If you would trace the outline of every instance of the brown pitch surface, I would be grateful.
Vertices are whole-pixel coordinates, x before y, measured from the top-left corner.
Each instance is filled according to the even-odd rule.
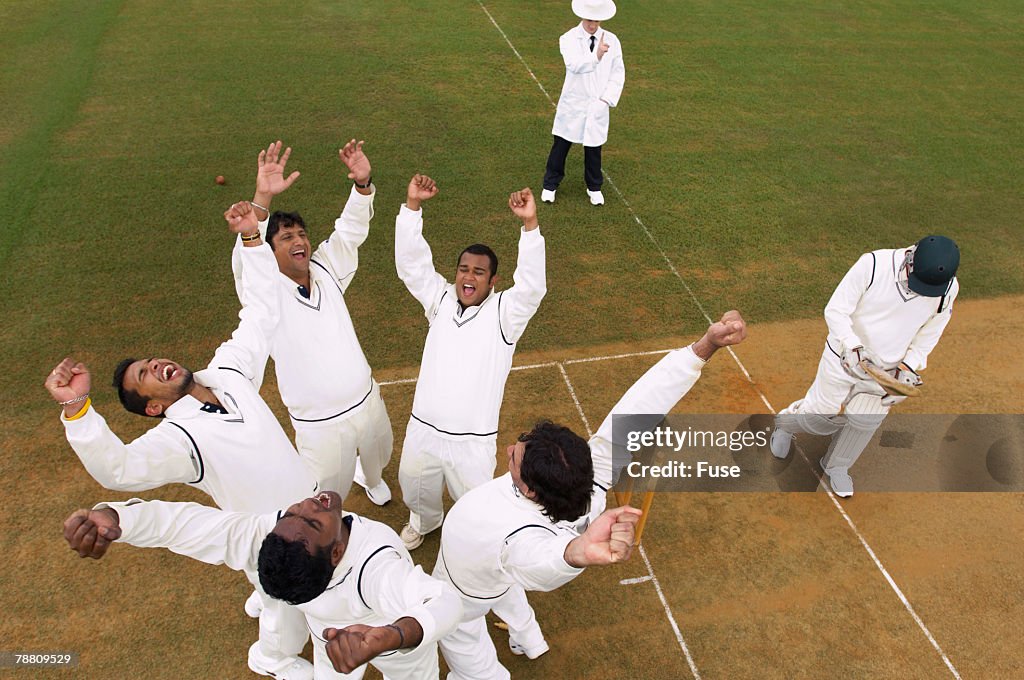
[[[700,674],[705,678],[824,677],[942,677],[950,672],[837,509],[823,492],[796,494],[674,494],[657,497],[644,543],[655,574]],[[55,412],[5,432],[2,487],[7,526],[0,540],[10,560],[0,591],[6,609],[0,624],[3,651],[76,651],[82,656],[77,671],[4,671],[3,676],[118,678],[246,677],[245,651],[256,635],[256,625],[241,610],[250,588],[241,575],[161,551],[118,546],[102,562],[79,560],[60,539],[61,520],[74,508],[130,495],[106,492],[88,477],[66,443]],[[1019,494],[859,494],[841,505],[960,673],[967,677],[1013,677],[1024,669],[1024,650],[1014,643],[1024,622],[1024,497]],[[590,571],[555,593],[530,595],[553,651],[535,662],[509,654],[504,633],[493,629],[500,656],[516,678],[683,678],[690,672],[653,582],[620,585],[619,580],[648,576],[643,559],[637,553],[628,564]],[[1021,363],[1024,320],[1013,313],[1024,297],[960,302],[925,375],[927,394],[898,408],[906,412],[1022,412],[1024,379]],[[755,325],[737,354],[775,409],[801,396],[813,377],[824,336],[823,320]],[[550,366],[512,372],[507,386],[498,451],[498,474],[505,471],[504,445],[542,416],[584,429],[559,369]],[[617,398],[658,356],[564,365],[590,426],[595,429]],[[765,412],[761,398],[727,354],[720,354],[677,410],[691,412]],[[405,516],[396,481],[398,457],[414,386],[405,383],[382,388],[396,434],[396,454],[386,474],[397,499],[381,510],[355,492],[348,503],[350,509],[400,528]],[[682,346],[695,338],[679,337],[587,349],[587,357]],[[117,432],[127,438],[146,430],[147,423],[105,403],[98,405]],[[584,357],[576,350],[518,355],[517,366]],[[207,500],[189,488],[169,487],[137,496],[170,500]],[[429,570],[437,551],[434,534],[413,555]],[[380,381],[415,376],[415,367],[377,372]],[[982,358],[995,349],[1010,360],[998,365]],[[277,404],[275,390],[267,385],[268,400]]]

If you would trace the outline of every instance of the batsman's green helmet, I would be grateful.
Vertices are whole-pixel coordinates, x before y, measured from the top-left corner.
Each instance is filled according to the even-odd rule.
[[[956,274],[960,259],[960,253],[957,244],[950,238],[939,235],[930,235],[920,240],[914,253],[912,270],[909,275],[908,284],[911,290],[921,295],[931,297],[940,297],[946,294],[950,282]]]

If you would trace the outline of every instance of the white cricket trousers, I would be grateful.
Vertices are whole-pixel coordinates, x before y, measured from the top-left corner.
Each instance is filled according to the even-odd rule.
[[[245,570],[245,574],[262,601],[263,607],[259,617],[259,650],[269,671],[277,672],[289,666],[301,653],[309,637],[309,631],[304,614],[295,607],[283,601],[272,598],[265,593],[259,583],[258,572]]]
[[[312,422],[292,420],[298,452],[313,472],[321,490],[335,491],[346,499],[353,482],[357,452],[361,461],[369,489],[380,484],[383,469],[390,461],[393,445],[393,435],[390,422],[378,384],[374,381],[366,401],[352,413],[323,421]]]
[[[429,426],[410,417],[402,450],[399,471],[399,479],[404,501],[410,511],[410,526],[418,532],[425,535],[441,526],[444,515],[442,492],[445,484],[452,499],[456,500],[473,488],[493,479],[496,465],[496,436],[467,438],[460,440],[446,439]]]
[[[463,620],[456,629],[440,640],[439,645],[449,669],[448,680],[509,680],[511,676],[508,670],[499,661],[496,649],[489,635],[485,615],[493,608],[501,607],[501,600],[509,596],[509,592],[495,600],[478,600],[463,596]],[[435,567],[435,577],[445,580]]]
[[[843,370],[840,359],[826,343],[814,381],[804,397],[780,411],[776,419],[776,427],[793,434],[804,432],[819,435],[836,435],[822,464],[828,474],[845,473],[857,460],[890,409],[880,401],[885,393],[875,383],[852,377]],[[845,405],[845,418],[835,417]]]

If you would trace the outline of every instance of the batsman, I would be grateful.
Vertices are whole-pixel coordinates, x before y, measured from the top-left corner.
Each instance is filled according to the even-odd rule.
[[[959,285],[955,276],[961,258],[957,244],[947,236],[931,235],[906,248],[876,250],[862,255],[839,284],[823,312],[829,331],[814,381],[804,397],[779,412],[769,446],[775,458],[786,459],[795,433],[804,432],[816,435],[834,435],[820,464],[835,495],[846,498],[853,495],[854,489],[849,470],[862,453],[893,404],[920,393],[923,382],[919,374],[950,320]]]

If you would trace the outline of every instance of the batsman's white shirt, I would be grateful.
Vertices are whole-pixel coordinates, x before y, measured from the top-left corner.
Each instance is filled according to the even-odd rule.
[[[278,268],[268,245],[245,249],[241,256],[252,276],[246,275],[247,294],[239,315],[241,321],[229,340],[220,345],[207,369],[194,373],[196,382],[212,390],[228,414],[206,411],[203,404],[188,394],[169,406],[158,425],[127,445],[110,429],[104,418],[91,407],[82,417],[69,421],[62,417],[68,441],[92,477],[107,489],[126,491],[151,489],[173,482],[187,483],[207,493],[216,505],[227,510],[262,512],[284,507],[313,493],[317,485],[312,473],[302,461],[272,411],[260,397],[258,376],[266,359],[266,331],[256,326],[276,319],[276,289],[272,277],[255,275],[257,268]]]
[[[386,525],[348,512],[343,517],[350,530],[347,548],[325,592],[309,602],[295,607],[304,614],[314,639],[315,678],[354,677],[335,673],[325,650],[324,629],[356,625],[383,626],[404,617],[413,617],[423,629],[423,641],[415,648],[387,653],[368,662],[390,678],[438,678],[437,640],[457,627],[462,614],[461,599],[450,586],[424,573],[411,559],[396,533]],[[112,507],[119,513],[122,535],[119,541],[140,547],[162,547],[210,564],[224,564],[237,571],[256,572],[261,543],[278,521],[280,514],[229,513],[192,503],[145,502],[134,500],[123,503],[108,503],[97,507]]]
[[[954,277],[945,296],[938,298],[918,295],[907,288],[903,265],[906,253],[913,250],[912,246],[908,248],[878,250],[862,255],[840,282],[826,306],[824,314],[829,330],[827,343],[833,354],[840,358],[845,350],[861,345],[875,353],[886,368],[893,368],[902,361],[918,372],[927,366],[927,357],[936,345],[951,317],[952,308],[959,289],[958,280]]]
[[[369,195],[361,194],[353,188],[342,212],[335,222],[334,233],[318,246],[310,258],[310,282],[309,299],[300,294],[296,283],[275,268],[272,277],[279,290],[279,321],[271,327],[270,354],[274,358],[278,387],[282,400],[294,421],[309,422],[354,415],[364,404],[371,392],[371,370],[357,337],[344,297],[358,267],[358,250],[367,237],[373,213],[374,192]],[[232,265],[238,294],[241,300],[245,250],[239,239],[233,252]],[[265,235],[267,223],[261,222],[260,231]]]
[[[462,310],[453,285],[434,269],[430,248],[423,236],[422,210],[412,211],[403,205],[396,220],[395,252],[398,274],[412,294],[424,308],[429,324],[411,416],[436,431],[440,437],[455,439],[471,436],[493,436],[497,433],[500,407],[516,344],[546,294],[545,243],[539,229],[521,231],[517,265],[513,275],[514,285],[505,291],[491,293],[480,305]]]

